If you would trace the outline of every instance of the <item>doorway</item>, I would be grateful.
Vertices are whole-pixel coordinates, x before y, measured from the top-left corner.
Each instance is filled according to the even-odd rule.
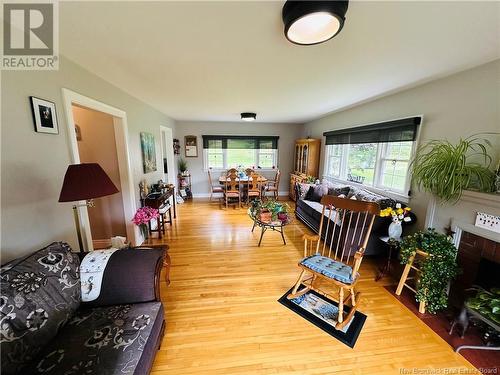
[[[82,163],[98,163],[116,186],[120,186],[120,177],[113,116],[108,114],[73,104],[72,111],[75,122],[75,129],[80,161]],[[88,210],[92,245],[94,249],[107,248],[110,244],[110,237],[119,236],[127,237],[125,215],[123,205],[123,199],[121,191],[112,195],[94,199],[94,206]]]
[[[173,138],[172,129],[164,126],[160,126],[161,142],[162,161],[164,176],[164,181],[171,184],[176,185],[176,172],[174,159],[173,144]]]
[[[135,213],[137,207],[137,203],[135,199],[133,177],[131,166],[128,139],[128,134],[127,117],[126,112],[75,92],[63,87],[62,91],[63,101],[66,118],[68,141],[70,150],[71,162],[75,164],[80,163],[80,156],[77,138],[77,134],[73,112],[73,107],[77,106],[103,113],[112,116],[119,175],[119,184],[115,184],[121,193],[123,211],[125,219],[126,233],[127,241],[134,246],[141,245],[136,240],[141,238],[138,227],[134,226],[131,220]],[[91,251],[94,249],[88,210],[87,206],[80,201],[81,205],[78,209],[83,240],[84,251]],[[86,136],[82,133],[82,138]]]

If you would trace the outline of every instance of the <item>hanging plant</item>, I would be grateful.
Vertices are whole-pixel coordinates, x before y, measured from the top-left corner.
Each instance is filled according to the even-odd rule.
[[[426,231],[419,231],[413,235],[407,236],[401,241],[401,250],[400,255],[402,264],[407,264],[418,249],[430,255],[425,258],[416,258],[414,263],[421,271],[419,280],[417,285],[416,300],[419,302],[425,302],[427,311],[434,313],[446,307],[448,302],[447,289],[448,283],[458,274],[459,270],[456,261],[457,250],[446,235],[440,234],[431,228]]]
[[[477,134],[463,139],[461,138],[456,145],[444,140],[433,140],[420,147],[412,164],[413,169],[412,178],[418,189],[422,188],[440,198],[445,202],[455,202],[459,200],[464,190],[470,188],[484,192],[491,192],[495,176],[490,167],[493,158],[488,154],[488,149],[492,147],[490,141],[481,137]],[[497,135],[499,133],[488,133]]]

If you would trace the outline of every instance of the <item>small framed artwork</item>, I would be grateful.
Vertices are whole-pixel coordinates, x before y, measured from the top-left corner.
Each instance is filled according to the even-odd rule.
[[[190,136],[185,136],[185,156],[188,157],[196,157],[198,156],[197,147],[197,138],[196,136],[188,135]]]
[[[57,134],[59,133],[58,128],[57,118],[55,106],[55,103],[35,97],[31,96],[30,99],[32,108],[32,112],[35,125],[35,131],[42,133]]]
[[[140,135],[142,155],[143,157],[143,167],[144,173],[149,173],[157,170],[156,162],[155,139],[153,134],[145,132],[141,132]]]

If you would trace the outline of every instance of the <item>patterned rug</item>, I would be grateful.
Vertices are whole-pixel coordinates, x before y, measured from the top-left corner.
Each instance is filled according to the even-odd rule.
[[[341,331],[334,328],[338,312],[338,306],[337,302],[331,300],[314,291],[310,291],[299,297],[289,300],[286,296],[290,293],[292,288],[277,301],[332,336],[349,347],[353,348],[364,324],[367,316],[356,310],[353,318],[350,323],[345,326]],[[348,312],[349,308],[345,311]]]

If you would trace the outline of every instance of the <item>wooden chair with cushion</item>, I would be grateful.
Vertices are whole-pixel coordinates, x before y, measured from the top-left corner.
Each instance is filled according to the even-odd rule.
[[[250,177],[253,173],[255,173],[254,169],[252,168],[246,168],[245,171],[246,176]]]
[[[288,298],[293,299],[313,290],[338,302],[338,312],[336,329],[341,329],[350,322],[353,317],[359,302],[359,293],[355,293],[355,286],[360,277],[358,272],[375,218],[380,212],[378,204],[373,202],[358,201],[326,195],[321,198],[322,212],[318,235],[304,235],[304,258],[298,264],[301,269],[300,275]],[[350,299],[350,308],[346,309],[345,304]],[[338,298],[336,293],[332,295],[331,289],[338,290]]]
[[[225,203],[227,209],[230,202],[232,199],[234,204],[238,204],[238,208],[242,207],[241,206],[241,194],[240,184],[238,178],[238,171],[234,168],[227,170],[226,179],[224,185],[223,198]]]
[[[268,192],[272,193],[275,199],[278,200],[279,186],[279,185],[281,174],[279,168],[276,172],[275,179],[273,180],[268,181],[264,187],[264,191],[263,194],[265,197],[267,192]]]
[[[224,192],[224,190],[222,186],[214,186],[213,183],[211,173],[212,168],[209,168],[208,171],[208,177],[210,192],[210,203],[212,200],[213,194],[223,194]]]
[[[262,187],[261,176],[254,172],[249,176],[248,182],[247,199],[247,206],[249,203],[251,198],[255,199],[256,198],[261,198],[262,191]]]

